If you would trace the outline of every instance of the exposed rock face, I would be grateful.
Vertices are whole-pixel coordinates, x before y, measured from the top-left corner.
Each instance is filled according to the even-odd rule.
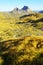
[[[1,51],[0,55],[4,61],[3,60],[3,65],[26,65],[24,64],[29,65],[34,65],[32,64],[37,65],[43,65],[43,37],[24,37],[26,38],[19,39],[9,40],[2,42],[0,42],[0,53]]]
[[[28,6],[25,6],[21,9],[27,11],[29,9]]]
[[[18,17],[25,15],[27,15],[33,12],[27,7],[29,6],[24,6],[24,7],[20,9],[18,8],[14,8],[13,11],[11,11],[16,17],[20,16]]]

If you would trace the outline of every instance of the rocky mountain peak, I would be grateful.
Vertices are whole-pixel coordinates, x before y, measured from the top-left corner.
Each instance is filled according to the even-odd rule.
[[[25,6],[21,9],[24,10],[28,10],[29,9],[28,6]]]

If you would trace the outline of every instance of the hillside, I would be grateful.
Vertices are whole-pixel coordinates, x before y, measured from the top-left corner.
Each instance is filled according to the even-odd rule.
[[[21,38],[27,36],[43,36],[43,14],[38,13],[34,13],[27,15],[20,16],[18,19],[18,17],[14,17],[16,16],[12,13],[6,12],[0,12],[0,41],[9,39],[10,38]]]
[[[18,9],[18,8],[13,9],[13,11],[7,12],[0,12],[0,65],[26,65],[24,64],[29,65],[43,65],[43,14],[42,13],[38,13],[33,11],[29,8],[26,6],[25,5],[22,9]]]
[[[29,65],[34,65],[32,64],[37,65],[43,65],[43,36],[32,36],[34,37],[29,36],[31,37],[26,37],[19,39],[12,39],[1,42],[0,43],[0,51],[1,49],[0,54],[1,57],[0,58],[1,62],[0,63],[4,65],[26,65],[24,64]]]

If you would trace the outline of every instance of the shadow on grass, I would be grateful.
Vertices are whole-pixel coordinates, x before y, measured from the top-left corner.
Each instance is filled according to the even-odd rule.
[[[9,54],[3,55],[3,57],[4,61],[2,65],[43,65],[43,53],[42,53],[38,55],[36,59],[35,57],[32,61],[28,60],[25,60],[25,59],[21,62],[17,64],[14,60],[14,57],[16,61],[17,60],[16,56],[12,57],[14,56],[11,57]]]

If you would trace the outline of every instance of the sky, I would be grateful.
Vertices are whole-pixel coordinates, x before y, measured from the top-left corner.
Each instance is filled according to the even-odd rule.
[[[23,6],[27,6],[32,10],[43,10],[43,0],[0,0],[0,11],[11,11],[15,8],[18,7],[18,8],[22,8]]]

